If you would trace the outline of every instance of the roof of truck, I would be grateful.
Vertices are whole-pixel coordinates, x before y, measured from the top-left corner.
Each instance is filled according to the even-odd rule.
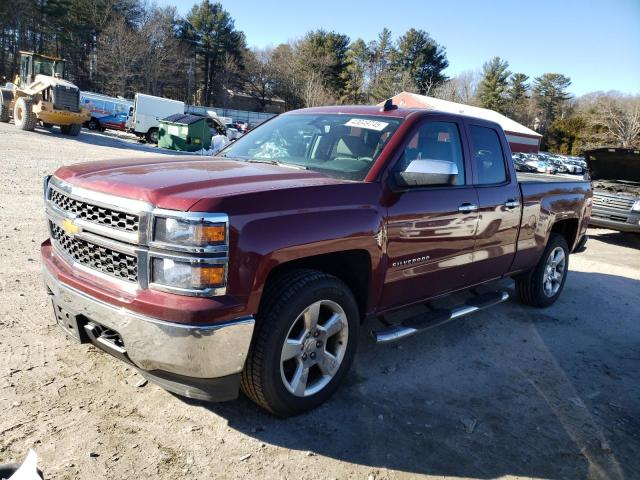
[[[313,107],[290,111],[285,114],[312,113],[334,113],[341,114],[364,115],[385,116],[399,118],[405,118],[415,112],[424,112],[424,109],[408,108],[398,108],[390,110],[382,110],[382,107],[378,106],[350,105],[341,105],[337,106],[333,106]]]
[[[344,105],[334,106],[313,107],[295,110],[287,112],[281,115],[310,114],[332,114],[355,115],[365,115],[404,119],[415,113],[425,116],[444,115],[450,117],[471,118],[475,120],[479,120],[488,125],[500,126],[497,122],[482,118],[460,113],[421,108],[402,108],[398,107],[391,109],[385,110],[380,106]]]

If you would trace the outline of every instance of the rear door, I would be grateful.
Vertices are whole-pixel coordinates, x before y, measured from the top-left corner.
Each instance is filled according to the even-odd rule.
[[[502,276],[509,270],[514,256],[521,217],[520,192],[514,170],[508,163],[511,153],[504,137],[500,132],[491,126],[467,121],[466,125],[467,129],[478,199],[478,227],[474,251],[473,284]]]
[[[445,160],[454,162],[458,168],[458,177],[455,185],[410,187],[400,191],[392,191],[389,195],[387,225],[387,252],[388,260],[380,308],[384,309],[413,303],[464,286],[467,281],[466,274],[472,261],[475,234],[478,215],[475,209],[478,201],[476,191],[472,181],[468,149],[463,141],[463,125],[461,121],[444,116],[430,116],[411,131],[399,158],[391,171],[403,171],[412,160],[421,159]]]

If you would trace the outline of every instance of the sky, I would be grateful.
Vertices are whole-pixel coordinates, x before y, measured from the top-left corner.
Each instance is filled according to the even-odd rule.
[[[640,94],[640,0],[495,0],[491,1],[473,0],[436,1],[428,0],[323,0],[319,2],[247,0],[221,1],[235,20],[236,28],[245,32],[248,46],[262,48],[300,38],[308,31],[320,28],[346,34],[352,39],[362,38],[367,42],[374,39],[386,25],[396,38],[410,28],[426,30],[438,43],[445,46],[450,65],[445,74],[452,76],[467,70],[480,70],[483,63],[494,56],[499,56],[508,61],[512,72],[522,72],[533,78],[547,72],[561,73],[572,78],[571,92],[578,96],[592,91],[611,90]],[[155,0],[161,6],[176,6],[180,14],[186,15],[197,0]]]

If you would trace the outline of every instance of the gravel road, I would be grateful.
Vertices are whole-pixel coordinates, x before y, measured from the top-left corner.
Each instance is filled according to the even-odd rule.
[[[224,404],[207,404],[181,399],[150,384],[143,385],[137,372],[93,347],[70,343],[56,328],[40,278],[39,243],[46,237],[40,178],[60,165],[100,159],[148,156],[157,149],[86,131],[76,138],[64,137],[57,131],[18,132],[13,125],[0,123],[0,420],[0,463],[19,461],[33,448],[48,479],[147,478],[308,478],[371,479],[431,477],[495,478],[504,477],[623,479],[639,478],[640,458],[640,237],[603,230],[592,230],[587,252],[571,257],[571,272],[563,295],[554,307],[542,311],[522,306],[515,300],[395,345],[376,347],[363,333],[354,367],[346,382],[333,399],[312,413],[286,420],[271,417],[244,398]],[[505,281],[504,286],[512,292],[512,282]]]

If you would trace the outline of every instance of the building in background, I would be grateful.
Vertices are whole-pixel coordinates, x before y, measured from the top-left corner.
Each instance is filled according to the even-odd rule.
[[[402,92],[392,97],[394,104],[401,108],[422,108],[477,117],[498,123],[504,130],[512,152],[523,152],[527,153],[538,152],[542,135],[497,112],[487,109],[453,102],[407,92]]]

